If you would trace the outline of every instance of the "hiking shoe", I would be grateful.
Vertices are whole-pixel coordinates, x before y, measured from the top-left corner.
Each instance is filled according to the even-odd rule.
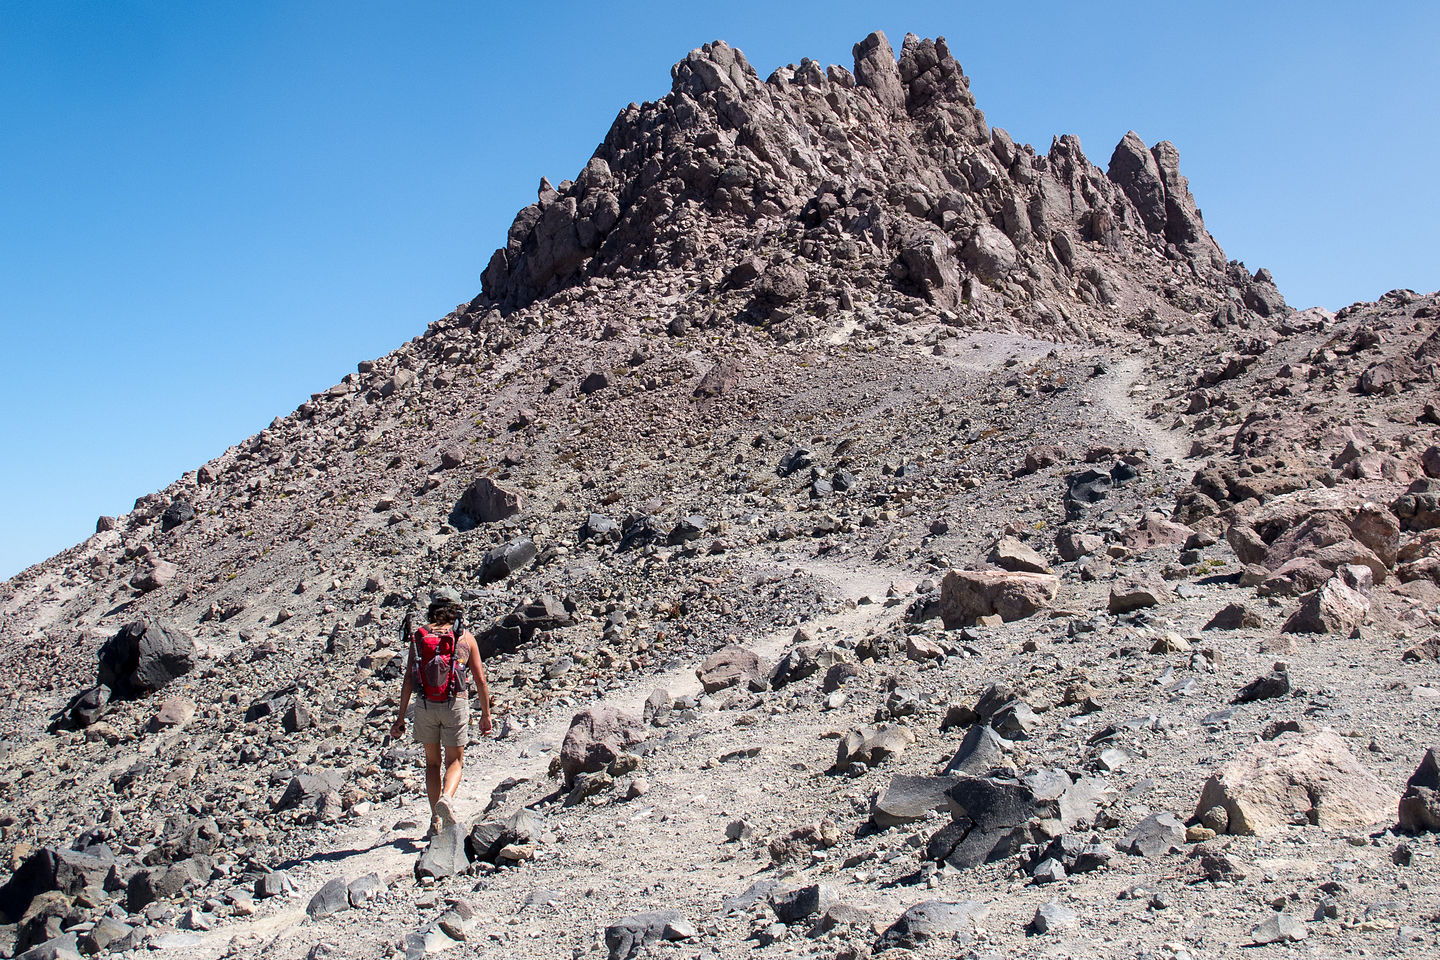
[[[442,797],[435,805],[434,814],[436,820],[443,825],[449,825],[456,823],[454,812],[451,805],[450,799],[446,797]]]
[[[430,840],[440,832],[441,824],[439,817],[433,817],[430,822],[429,826],[423,838],[425,840]]]

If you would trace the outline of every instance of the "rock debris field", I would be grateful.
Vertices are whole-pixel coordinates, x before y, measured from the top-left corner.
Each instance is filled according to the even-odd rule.
[[[672,958],[1428,956],[1440,949],[1440,297],[1401,290],[1334,312],[1289,307],[1268,272],[1228,260],[1207,230],[1171,144],[1125,135],[1102,170],[1066,135],[1041,152],[988,124],[946,42],[906,36],[898,55],[878,32],[855,46],[852,68],[802,61],[761,80],[737,49],[709,43],[677,63],[667,97],[625,109],[576,179],[542,184],[486,267],[479,296],[119,517],[100,517],[95,536],[1,584],[0,956]],[[399,623],[441,586],[458,591],[491,677],[496,735],[472,741],[454,821],[430,839],[418,747],[389,740],[405,657]]]

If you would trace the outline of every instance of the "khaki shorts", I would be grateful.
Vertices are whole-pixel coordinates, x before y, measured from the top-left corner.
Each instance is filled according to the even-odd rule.
[[[467,745],[470,709],[469,697],[458,696],[447,702],[429,702],[422,698],[412,707],[412,737],[415,742],[423,744],[439,744],[446,747],[462,747]]]

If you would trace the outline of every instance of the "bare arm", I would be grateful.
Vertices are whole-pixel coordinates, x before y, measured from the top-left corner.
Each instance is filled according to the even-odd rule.
[[[467,631],[463,636],[468,645],[468,668],[475,679],[480,700],[481,716],[480,727],[482,734],[488,734],[492,728],[492,722],[490,706],[490,696],[486,677],[478,649],[478,644],[473,636]]]
[[[397,719],[393,722],[390,733],[391,737],[397,739],[402,736],[405,728],[405,717],[413,692],[414,648],[412,643],[408,648],[407,659]]]

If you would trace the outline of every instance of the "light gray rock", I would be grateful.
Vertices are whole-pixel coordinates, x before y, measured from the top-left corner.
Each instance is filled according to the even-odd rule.
[[[347,884],[343,878],[334,878],[326,883],[313,895],[306,908],[307,914],[313,918],[323,918],[350,908],[350,903]]]
[[[893,776],[887,787],[872,799],[871,818],[877,826],[883,829],[923,820],[936,811],[955,812],[947,792],[955,782],[953,777],[943,776],[936,777],[899,774]]]
[[[1307,937],[1307,930],[1302,920],[1290,914],[1281,912],[1273,915],[1251,929],[1250,935],[1253,943],[1260,946],[1287,942],[1299,942]]]
[[[862,763],[872,767],[904,752],[916,740],[914,732],[899,724],[884,723],[872,726],[863,726],[848,733],[839,743],[834,768],[838,771],[848,770],[853,764]]]
[[[415,863],[414,872],[417,879],[430,878],[438,880],[464,873],[469,870],[470,862],[466,852],[466,844],[468,832],[466,825],[456,822],[442,824],[439,832],[434,835]]]
[[[385,890],[385,886],[378,873],[369,873],[356,878],[347,885],[347,898],[351,908],[362,909],[366,907]]]
[[[1054,900],[1043,905],[1037,909],[1030,923],[1030,929],[1037,934],[1042,935],[1060,932],[1073,927],[1079,923],[1078,913]]]
[[[1117,846],[1121,851],[1137,856],[1153,859],[1182,848],[1185,842],[1186,832],[1184,823],[1172,813],[1162,811],[1148,816],[1129,830]]]

